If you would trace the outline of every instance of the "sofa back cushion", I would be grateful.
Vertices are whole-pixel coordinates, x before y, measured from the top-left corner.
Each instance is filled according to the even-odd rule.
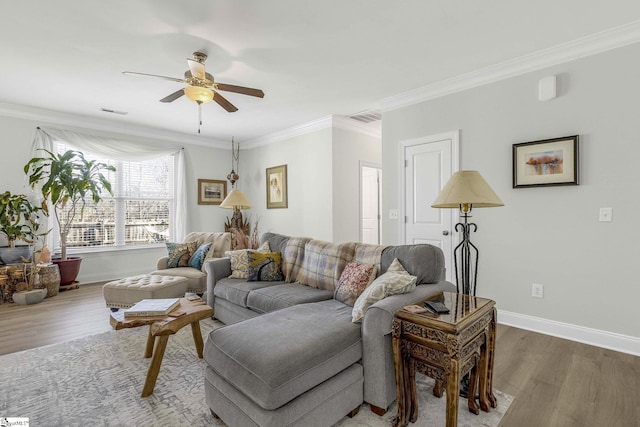
[[[212,258],[219,258],[224,257],[224,252],[230,250],[231,250],[231,233],[225,232],[190,232],[184,239],[185,242],[197,242],[198,247],[199,246],[206,243],[213,243],[208,253],[207,259]]]
[[[434,283],[445,279],[445,266],[444,255],[441,249],[435,246],[427,244],[416,244],[414,245],[406,245],[392,246],[388,247],[382,251],[381,264],[381,273],[385,273],[394,260],[398,259],[409,274],[417,277],[416,284],[427,284]]]
[[[302,284],[316,288],[327,290],[334,291],[341,275],[347,263],[353,260],[357,243],[353,242],[339,244],[316,240],[310,240],[305,244],[304,251],[304,256],[301,271],[298,273],[296,281]]]
[[[284,254],[287,243],[291,236],[289,236],[270,232],[266,232],[261,236],[260,241],[261,245],[268,241],[269,247],[272,252],[280,252]]]

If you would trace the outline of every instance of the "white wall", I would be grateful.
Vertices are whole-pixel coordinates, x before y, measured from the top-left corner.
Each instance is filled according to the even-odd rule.
[[[640,210],[639,190],[640,126],[638,103],[640,88],[640,45],[632,45],[452,95],[383,113],[383,212],[400,207],[398,141],[457,129],[461,129],[461,169],[478,169],[505,203],[506,207],[474,210],[473,216],[479,230],[471,237],[480,250],[478,295],[496,300],[499,309],[531,316],[640,338],[640,324],[636,315],[640,293],[635,266],[637,252],[637,215]],[[580,134],[580,186],[512,189],[512,144],[564,136]],[[552,74],[559,75],[559,98],[544,103],[537,100],[538,79]],[[383,215],[383,242],[391,244],[399,243],[398,224]],[[599,207],[613,207],[613,223],[598,223]],[[530,296],[532,283],[544,284],[544,299],[535,299]]]
[[[259,219],[259,234],[269,231],[295,236],[306,236],[324,240],[332,240],[332,133],[330,127],[303,135],[288,138],[281,141],[244,151],[240,154],[240,180],[237,186],[244,191],[254,207],[250,210],[244,211],[243,215],[249,215],[252,220],[252,230],[256,219]],[[277,166],[287,164],[288,196],[288,209],[266,209],[266,168]]]
[[[225,179],[230,167],[230,150],[224,150],[184,144],[188,198],[188,231],[224,231],[224,218],[229,211],[210,205],[197,205],[197,178]],[[36,126],[56,125],[34,120],[0,116],[0,189],[0,193],[8,190],[32,195],[32,190],[28,187],[23,168],[30,158],[30,151]],[[117,250],[95,253],[82,253],[83,262],[78,280],[82,283],[104,280],[148,272],[154,269],[158,258],[166,254],[166,249],[162,247],[154,248]],[[6,245],[6,241],[0,236],[0,245]],[[139,137],[131,137],[132,140],[145,140]],[[93,130],[93,133],[99,134],[103,132]]]
[[[367,162],[371,164],[381,164],[381,144],[380,139],[340,127],[334,127],[332,140],[333,154],[332,158],[333,172],[333,236],[332,241],[339,242],[360,241],[360,161]]]

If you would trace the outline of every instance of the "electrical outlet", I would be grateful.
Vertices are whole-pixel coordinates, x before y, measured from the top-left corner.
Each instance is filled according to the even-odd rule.
[[[534,283],[532,286],[531,296],[533,297],[540,298],[544,298],[544,292],[543,285]]]
[[[397,220],[398,218],[398,210],[394,209],[390,209],[392,210],[389,210],[389,219],[393,220]]]

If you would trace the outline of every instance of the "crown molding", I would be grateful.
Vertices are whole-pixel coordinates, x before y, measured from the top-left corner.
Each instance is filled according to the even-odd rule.
[[[60,112],[56,111],[0,102],[0,115],[14,118],[38,121],[56,125],[69,126],[80,129],[89,129],[107,132],[123,136],[132,136],[181,144],[188,144],[225,149],[229,149],[229,142],[212,139],[204,139],[199,137],[148,127],[117,123],[113,121],[98,119],[92,117]]]
[[[546,49],[454,77],[429,85],[386,98],[380,101],[382,111],[388,111],[445,96],[552,66],[640,42],[640,21],[635,21],[630,23],[584,37]]]
[[[346,130],[368,135],[377,138],[381,138],[381,131],[375,127],[367,125],[345,117],[336,115],[331,115],[286,129],[243,142],[243,149],[252,149],[261,146],[272,144],[296,137],[331,128],[336,127]]]

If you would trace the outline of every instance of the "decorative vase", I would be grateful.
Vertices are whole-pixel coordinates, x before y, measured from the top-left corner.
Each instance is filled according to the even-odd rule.
[[[40,285],[46,288],[47,290],[46,298],[58,295],[61,279],[59,269],[57,264],[51,264],[53,265],[40,266],[39,275],[40,281]]]
[[[47,293],[47,289],[36,289],[29,291],[22,291],[13,293],[13,301],[18,304],[22,305],[26,305],[35,304],[41,302],[45,297]]]

